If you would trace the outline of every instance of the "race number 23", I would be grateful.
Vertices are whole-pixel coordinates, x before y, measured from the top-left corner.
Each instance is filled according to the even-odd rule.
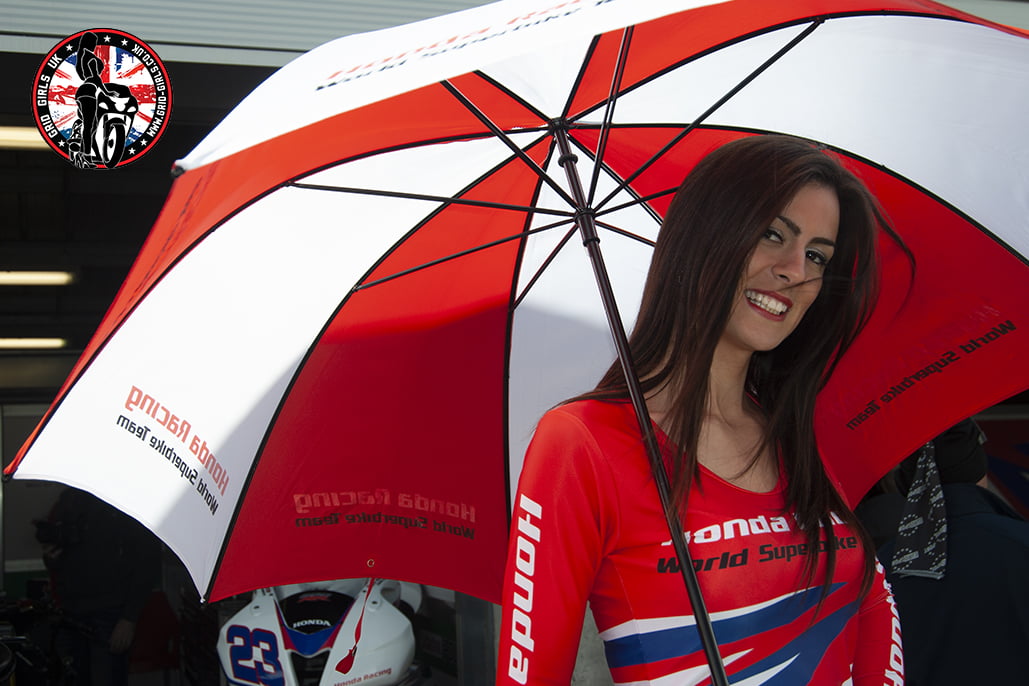
[[[234,625],[228,628],[226,636],[229,645],[229,654],[233,679],[241,682],[263,686],[282,686],[284,682],[283,670],[280,661],[279,650],[276,636],[267,630],[259,629],[250,630],[247,626]]]

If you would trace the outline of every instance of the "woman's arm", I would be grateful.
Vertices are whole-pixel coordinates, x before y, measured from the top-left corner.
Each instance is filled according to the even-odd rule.
[[[604,520],[600,481],[597,474],[599,450],[592,436],[577,418],[557,410],[543,417],[528,450],[515,499],[504,588],[497,685],[568,685],[574,668],[587,600],[604,551]]]
[[[854,686],[900,685],[904,683],[903,657],[900,620],[892,594],[886,581],[883,566],[876,561],[876,571],[872,589],[862,603],[858,618],[858,640],[854,668]]]

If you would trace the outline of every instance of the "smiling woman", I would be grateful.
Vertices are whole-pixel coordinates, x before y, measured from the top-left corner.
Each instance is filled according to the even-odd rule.
[[[775,674],[789,683],[887,683],[903,678],[897,620],[872,550],[818,450],[813,425],[815,397],[862,326],[875,301],[878,273],[874,249],[881,224],[871,194],[835,158],[805,141],[781,136],[752,136],[722,146],[699,163],[681,185],[661,227],[630,346],[671,482],[672,498],[714,626],[721,653],[735,682],[762,683]],[[574,660],[582,614],[588,601],[599,629],[614,683],[703,682],[709,672],[695,631],[696,614],[681,584],[667,528],[620,364],[614,364],[593,391],[553,409],[542,418],[526,457],[519,488],[506,580],[499,683],[567,684]]]

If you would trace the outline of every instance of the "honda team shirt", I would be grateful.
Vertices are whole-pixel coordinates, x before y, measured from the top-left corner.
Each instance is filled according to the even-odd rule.
[[[594,615],[615,684],[689,685],[710,683],[709,670],[633,410],[628,403],[585,400],[552,409],[541,421],[528,451],[516,496],[504,589],[498,684],[568,685],[573,671],[587,602]],[[784,511],[783,483],[767,494],[742,490],[702,467],[690,493],[686,517],[687,541],[729,680],[734,684],[866,686],[904,683],[899,620],[880,565],[871,590],[862,600],[859,596],[863,566],[860,538],[840,521],[818,547],[835,546],[838,558],[830,589],[817,613],[826,561],[822,555],[814,581],[807,585],[803,563],[812,553],[793,517]]]

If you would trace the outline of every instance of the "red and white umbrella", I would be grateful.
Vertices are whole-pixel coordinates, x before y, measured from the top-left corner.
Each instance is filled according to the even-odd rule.
[[[1029,272],[1029,41],[1022,33],[922,0],[574,1],[510,0],[423,22],[331,42],[288,64],[248,97],[185,160],[162,213],[110,311],[51,409],[10,470],[18,478],[58,480],[93,492],[148,525],[180,558],[210,600],[259,587],[331,578],[379,576],[448,587],[496,602],[499,598],[512,486],[536,418],[553,403],[590,388],[615,357],[607,321],[575,223],[580,208],[568,173],[578,174],[623,318],[631,325],[659,220],[684,173],[703,153],[736,136],[779,131],[819,141],[867,181],[916,259],[916,270],[889,241],[883,241],[884,293],[872,320],[821,396],[816,430],[832,469],[852,502],[896,461],[952,423],[1028,388]]]

